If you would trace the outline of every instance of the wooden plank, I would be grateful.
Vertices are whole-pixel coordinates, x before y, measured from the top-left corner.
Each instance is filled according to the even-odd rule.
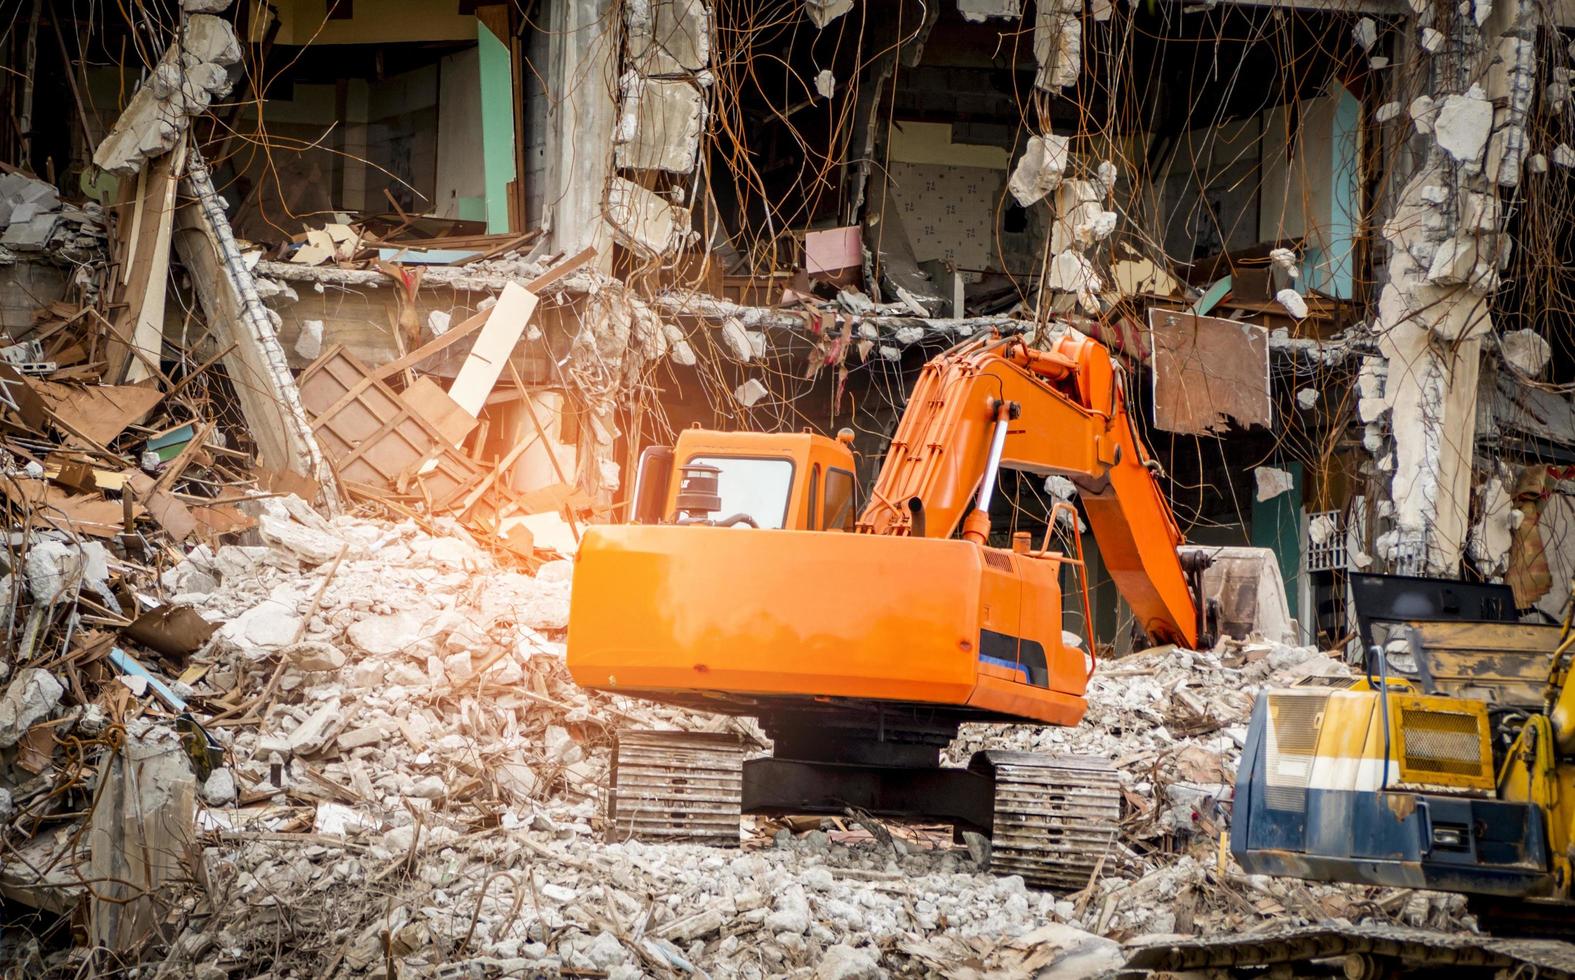
[[[455,403],[472,416],[479,415],[539,302],[537,295],[514,283],[509,283],[499,295],[497,303],[488,311],[489,318],[447,392]]]
[[[171,152],[154,163],[149,187],[150,195],[157,194],[149,203],[157,209],[152,214],[143,216],[154,220],[154,233],[150,243],[151,255],[141,303],[131,323],[131,346],[135,350],[125,367],[124,380],[134,384],[152,377],[161,362],[166,300],[178,181],[185,157],[186,142],[182,139]]]

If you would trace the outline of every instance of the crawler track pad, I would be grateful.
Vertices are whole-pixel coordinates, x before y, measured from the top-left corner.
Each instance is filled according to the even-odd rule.
[[[1116,771],[1107,760],[1003,751],[977,752],[968,767],[975,771],[993,771],[995,780],[990,871],[1001,875],[1019,874],[1031,885],[1075,892],[1087,886],[1116,837],[1119,817],[1120,785]]]
[[[665,843],[692,843],[726,847],[738,847],[744,747],[736,736],[704,733],[631,731],[620,733],[616,739],[607,804],[606,840],[610,843],[632,840]]]

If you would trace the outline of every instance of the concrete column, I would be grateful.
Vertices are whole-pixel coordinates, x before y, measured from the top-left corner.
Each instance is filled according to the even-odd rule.
[[[1418,19],[1424,48],[1437,47],[1433,63],[1434,91],[1408,105],[1423,145],[1417,170],[1404,186],[1381,232],[1392,250],[1374,327],[1382,354],[1362,366],[1360,414],[1369,427],[1367,446],[1378,454],[1379,471],[1390,478],[1389,499],[1381,510],[1390,527],[1377,540],[1378,557],[1395,573],[1456,576],[1468,531],[1477,388],[1484,338],[1493,328],[1489,303],[1509,253],[1499,192],[1519,183],[1533,73],[1536,7],[1522,0],[1475,0],[1474,16],[1455,16],[1451,35],[1440,44],[1431,26],[1431,6]],[[1389,438],[1381,436],[1384,414],[1388,415]]]
[[[611,171],[614,129],[617,112],[615,97],[621,21],[611,0],[550,0],[546,19],[550,32],[546,73],[547,118],[549,127],[546,208],[553,250],[571,255],[589,245],[597,249],[596,268],[610,273],[612,236],[603,211]]]

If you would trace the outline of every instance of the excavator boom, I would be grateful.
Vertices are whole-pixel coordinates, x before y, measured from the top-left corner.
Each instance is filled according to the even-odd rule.
[[[1104,563],[1147,634],[1156,641],[1196,646],[1198,614],[1177,549],[1184,541],[1156,479],[1153,464],[1127,413],[1123,392],[1106,348],[1069,329],[1049,352],[1030,349],[1020,337],[975,339],[932,360],[922,371],[857,528],[869,533],[950,538],[978,496],[981,481],[1000,465],[1042,476],[1061,475],[1076,484]],[[1007,424],[997,459],[990,459],[999,420]],[[993,406],[1004,404],[1016,409],[1002,421]]]

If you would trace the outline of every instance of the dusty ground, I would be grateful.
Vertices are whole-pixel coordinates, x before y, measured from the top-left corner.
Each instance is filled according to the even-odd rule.
[[[1087,976],[1120,964],[1119,941],[1150,933],[1209,933],[1332,918],[1440,925],[1460,919],[1457,900],[1400,891],[1322,886],[1245,876],[1220,855],[1219,834],[1228,826],[1230,787],[1255,689],[1314,673],[1343,674],[1344,666],[1314,650],[1250,644],[1212,653],[1160,649],[1099,667],[1085,724],[1075,730],[971,726],[951,752],[958,762],[983,746],[1066,751],[1114,759],[1123,774],[1125,821],[1097,882],[1078,894],[1056,895],[991,875],[943,833],[842,821],[778,823],[748,818],[740,850],[602,843],[601,806],[611,735],[619,726],[758,732],[751,724],[580,692],[562,663],[571,565],[550,563],[533,576],[500,568],[461,535],[431,537],[412,526],[345,517],[328,522],[297,502],[270,501],[258,546],[197,551],[162,575],[165,594],[224,624],[193,662],[208,669],[180,693],[205,709],[226,757],[198,794],[199,871],[166,917],[172,939],[160,975],[206,977],[657,975],[868,977],[872,976]],[[126,725],[134,743],[174,739],[167,725],[139,718]]]

